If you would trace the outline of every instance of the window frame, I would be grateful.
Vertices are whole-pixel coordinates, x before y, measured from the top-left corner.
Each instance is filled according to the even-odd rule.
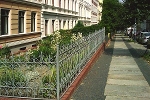
[[[25,30],[24,29],[25,24],[24,26],[25,20],[25,11],[18,11],[18,32],[20,33],[24,33]]]
[[[61,9],[61,1],[63,0],[59,0],[59,6]]]
[[[1,15],[0,13],[1,18],[0,16],[1,20],[1,29],[0,36],[4,35],[8,35],[9,33],[9,29],[8,31],[9,27],[9,16],[10,10],[8,9],[0,9],[1,11],[0,10]]]
[[[64,10],[65,8],[66,0],[64,0]]]
[[[45,0],[45,4],[49,5],[48,4],[48,0]]]
[[[35,32],[36,30],[36,12],[31,12],[31,32]]]
[[[52,6],[54,6],[54,0],[52,0]]]
[[[69,2],[70,4],[69,0],[68,1],[68,11],[69,9]]]

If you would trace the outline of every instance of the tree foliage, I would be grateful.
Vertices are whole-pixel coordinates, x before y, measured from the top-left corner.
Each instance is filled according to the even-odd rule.
[[[135,20],[136,22],[137,23],[147,19],[149,17],[150,13],[149,8],[150,10],[150,2],[147,0],[123,0],[123,3],[120,3],[119,0],[104,0],[103,3],[102,17],[102,21],[99,23],[106,28],[106,32],[109,33],[107,32],[112,32],[114,30],[121,30],[126,28],[130,26],[135,24]]]
[[[123,27],[124,25],[122,20],[123,16],[124,9],[121,3],[120,4],[118,0],[104,0],[103,3],[102,17],[102,21],[100,22],[102,25],[103,26],[106,28],[106,33],[111,32],[115,30],[119,30],[124,28]]]
[[[128,25],[133,25],[135,22],[135,18],[137,22],[138,21],[142,21],[147,19],[150,13],[149,8],[150,10],[150,2],[147,0],[124,0],[123,5],[123,6],[125,9],[125,19],[127,20],[124,20],[130,24]]]

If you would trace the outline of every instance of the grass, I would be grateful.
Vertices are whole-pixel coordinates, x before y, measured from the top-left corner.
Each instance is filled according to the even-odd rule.
[[[150,52],[148,52],[144,54],[143,57],[149,64],[150,62]]]

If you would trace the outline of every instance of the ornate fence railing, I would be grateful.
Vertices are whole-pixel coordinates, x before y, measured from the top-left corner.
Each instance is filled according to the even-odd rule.
[[[3,58],[0,58],[0,96],[11,97],[23,98],[50,99],[55,99],[59,100],[60,98],[74,80],[77,76],[84,68],[84,66],[89,59],[105,40],[105,29],[103,28],[102,30],[96,31],[92,34],[86,37],[84,37],[70,44],[63,46],[57,46],[57,52],[55,57],[51,57],[49,56],[45,57],[44,58],[42,52],[40,56],[35,58],[28,53],[22,56],[12,56],[8,58],[7,57]],[[52,60],[52,58],[56,58],[56,60]]]

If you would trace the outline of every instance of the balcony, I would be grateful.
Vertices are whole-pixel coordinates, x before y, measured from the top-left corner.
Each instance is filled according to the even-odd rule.
[[[5,0],[11,2],[15,2],[25,4],[37,6],[41,6],[42,0]]]
[[[77,17],[78,16],[78,12],[76,11],[66,9],[59,7],[54,6],[45,4],[43,4],[42,7],[43,8],[42,11],[46,14],[52,13],[50,14],[55,15],[69,16],[72,16]]]

